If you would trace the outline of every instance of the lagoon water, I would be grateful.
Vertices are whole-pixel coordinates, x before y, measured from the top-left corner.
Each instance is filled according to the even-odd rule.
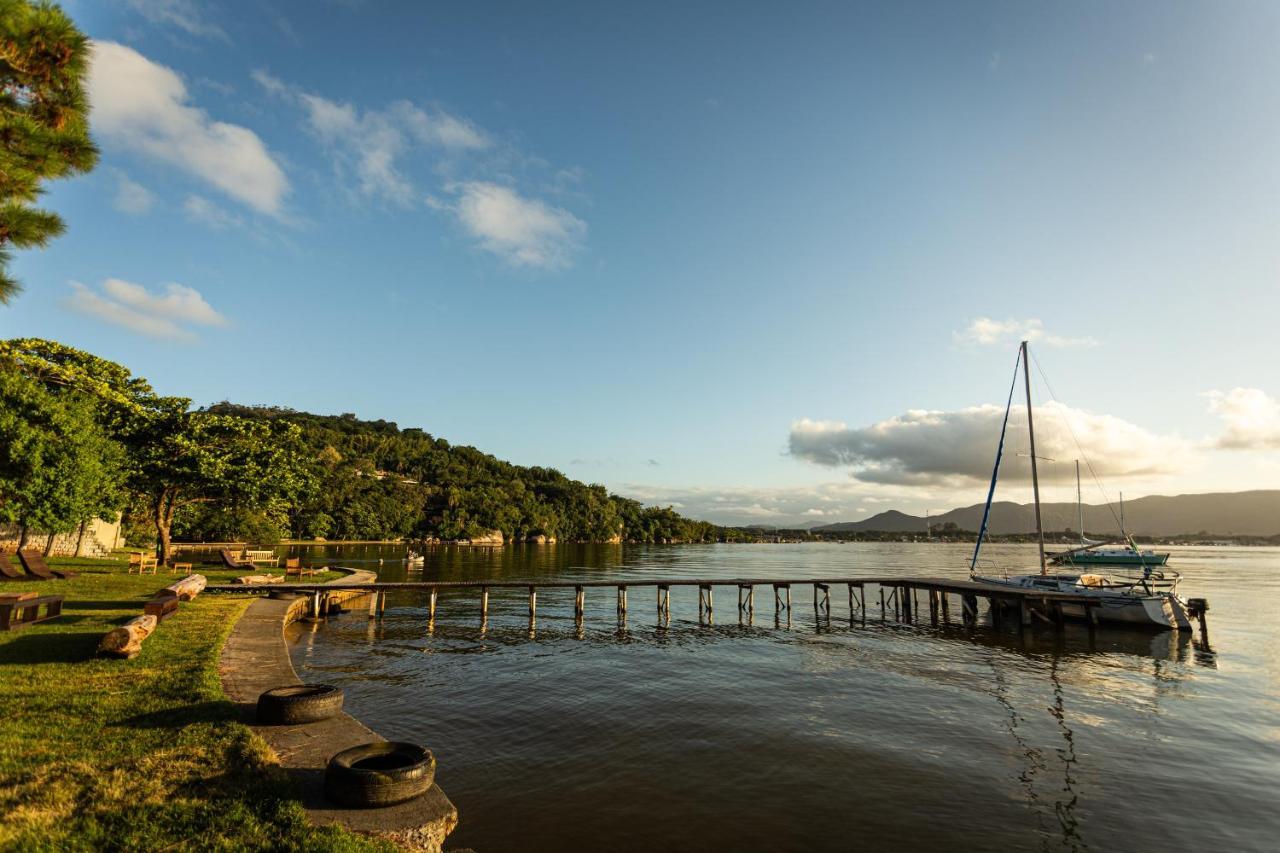
[[[1280,837],[1280,548],[1175,548],[1169,565],[1184,574],[1182,593],[1210,599],[1208,648],[1199,636],[1101,628],[1092,639],[1084,626],[1029,631],[928,627],[879,622],[877,589],[868,586],[869,623],[851,625],[844,587],[832,587],[832,619],[818,623],[808,587],[795,587],[792,624],[775,625],[770,587],[757,588],[754,624],[739,624],[734,586],[716,588],[715,625],[699,624],[696,588],[673,588],[671,624],[659,627],[653,588],[632,588],[625,627],[617,624],[612,589],[589,589],[584,629],[574,627],[572,589],[539,592],[536,630],[530,631],[524,591],[494,590],[486,630],[481,631],[477,590],[442,592],[434,626],[428,626],[425,591],[392,594],[381,621],[358,610],[317,625],[293,625],[287,636],[301,678],[343,686],[348,710],[385,736],[428,744],[439,760],[438,781],[460,810],[461,822],[448,844],[483,851],[839,851],[857,849],[1048,850],[1275,850]],[[344,565],[379,569],[382,580],[623,580],[633,578],[847,577],[882,574],[966,577],[967,545],[868,543],[843,545],[523,546],[504,549],[433,548],[422,571],[406,572],[401,548],[356,545],[327,551]],[[1029,567],[1035,548],[993,545],[985,554],[999,566]]]

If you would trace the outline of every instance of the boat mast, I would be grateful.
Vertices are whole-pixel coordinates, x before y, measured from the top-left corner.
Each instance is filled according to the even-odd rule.
[[[1028,419],[1029,442],[1035,509],[1035,513],[1041,575],[1047,575],[1047,566],[1045,554],[1045,544],[1042,524],[1037,465],[1033,421],[1031,391],[1029,372],[1029,355],[1027,350],[1028,342],[1023,340],[1020,347],[1023,367]]]
[[[1082,499],[1079,461],[1078,458],[1075,462],[1077,485],[1078,517],[1079,529],[1081,544],[1086,544],[1086,538],[1084,529]]]

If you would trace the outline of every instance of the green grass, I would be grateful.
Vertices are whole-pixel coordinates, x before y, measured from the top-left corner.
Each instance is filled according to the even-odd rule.
[[[383,850],[394,849],[334,827],[311,827],[290,783],[264,742],[239,721],[237,707],[222,694],[217,659],[230,629],[251,600],[247,596],[201,595],[159,626],[134,660],[97,659],[96,644],[107,630],[141,613],[143,602],[175,577],[126,574],[123,560],[53,559],[50,564],[82,572],[78,578],[49,582],[6,582],[0,590],[66,594],[62,618],[0,635],[0,850],[168,849]],[[198,568],[213,583],[228,582],[237,572]]]

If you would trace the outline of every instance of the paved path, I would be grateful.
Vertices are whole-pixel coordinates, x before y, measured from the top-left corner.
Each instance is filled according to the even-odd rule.
[[[301,726],[253,726],[257,697],[270,688],[301,683],[291,662],[283,634],[284,627],[305,611],[306,598],[283,601],[262,597],[252,603],[234,628],[223,649],[219,666],[223,687],[229,698],[240,705],[247,723],[271,745],[283,766],[298,783],[309,818],[316,824],[339,823],[352,830],[385,838],[409,849],[437,853],[458,820],[457,810],[437,784],[421,797],[398,806],[376,809],[346,809],[328,803],[322,796],[323,771],[330,756],[351,746],[385,739],[345,712],[328,720]],[[375,581],[375,573],[358,571],[329,585],[334,587]]]

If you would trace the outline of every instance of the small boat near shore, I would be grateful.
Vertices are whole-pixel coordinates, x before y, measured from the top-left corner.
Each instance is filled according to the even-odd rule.
[[[1094,552],[1095,561],[1083,565],[1108,565],[1139,568],[1136,574],[1116,576],[1095,572],[1049,574],[1041,512],[1027,343],[1023,341],[1020,346],[1009,394],[983,517],[970,566],[970,579],[991,584],[1072,594],[1097,599],[1093,609],[1099,621],[1177,630],[1192,630],[1192,607],[1176,592],[1181,577],[1175,572],[1162,571],[1168,556],[1141,551],[1122,528],[1121,534],[1128,547]],[[1013,397],[1017,384],[1019,364],[1022,370],[1026,397],[1029,444],[1040,567],[1039,574],[987,576],[977,574],[978,560],[987,529],[1001,462]],[[1092,552],[1096,544],[1088,543],[1084,547],[1054,556],[1054,563],[1066,555],[1072,566],[1080,565],[1081,554]],[[1088,615],[1083,605],[1063,605],[1063,616],[1084,618]],[[1106,558],[1120,559],[1123,554],[1124,562],[1103,563]],[[1196,606],[1202,606],[1200,600],[1192,600]]]

